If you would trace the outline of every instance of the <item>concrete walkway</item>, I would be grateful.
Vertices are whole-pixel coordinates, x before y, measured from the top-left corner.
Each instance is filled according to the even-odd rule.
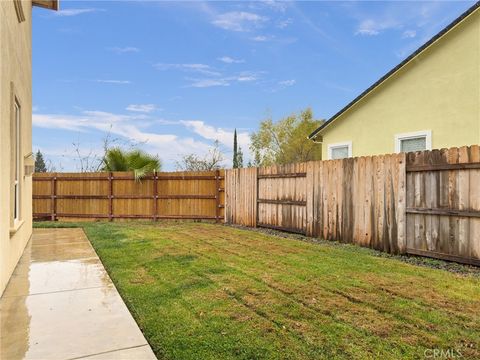
[[[84,233],[82,229],[34,229],[33,235],[0,301],[0,360],[27,359],[49,360],[82,359],[99,360],[108,359],[130,359],[135,360],[156,359],[151,349],[125,305]]]

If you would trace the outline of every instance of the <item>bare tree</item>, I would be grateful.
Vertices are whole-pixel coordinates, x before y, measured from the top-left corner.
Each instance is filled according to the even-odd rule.
[[[75,155],[75,159],[77,163],[78,170],[83,173],[84,172],[93,172],[97,171],[101,165],[102,161],[101,157],[92,149],[88,150],[87,152],[83,152],[81,148],[81,142],[72,142],[73,147]]]
[[[58,166],[55,166],[53,162],[49,159],[47,159],[46,162],[46,172],[52,172],[63,171],[63,167],[61,163],[58,163]]]
[[[123,139],[119,137],[113,136],[112,129],[112,124],[106,134],[102,139],[102,154],[99,154],[92,149],[85,152],[83,150],[80,142],[73,142],[72,144],[74,148],[75,158],[80,172],[98,172],[103,170],[106,156],[109,150],[113,148],[126,148],[132,150],[136,148],[140,145],[146,143],[146,141],[142,142],[133,141],[130,139]]]
[[[181,160],[176,162],[176,166],[177,170],[188,171],[210,171],[219,169],[223,167],[222,162],[224,161],[224,157],[220,149],[220,145],[218,140],[216,140],[213,146],[205,156],[203,157],[193,153],[184,155]]]

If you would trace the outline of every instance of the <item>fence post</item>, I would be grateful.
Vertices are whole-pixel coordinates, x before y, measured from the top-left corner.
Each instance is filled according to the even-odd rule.
[[[306,178],[305,182],[306,190],[305,188],[306,202],[305,214],[306,216],[306,230],[305,228],[306,235],[311,237],[314,236],[314,230],[313,232],[315,220],[315,210],[313,204],[313,199],[315,191],[314,174],[314,170],[315,164],[312,160],[306,163]]]
[[[255,187],[254,192],[255,196],[254,201],[254,212],[255,210],[254,219],[254,225],[255,229],[258,225],[259,219],[259,205],[258,201],[259,197],[259,180],[258,173],[260,168],[259,167],[255,167],[254,175],[255,179]]]
[[[215,195],[216,207],[215,218],[216,223],[220,222],[219,221],[220,213],[220,171],[217,169],[215,172]]]
[[[109,179],[109,221],[113,221],[113,177],[112,172],[109,172],[108,181]]]
[[[399,185],[398,192],[397,215],[397,246],[400,253],[402,254],[406,253],[407,244],[407,240],[406,238],[407,234],[406,227],[407,223],[406,218],[407,218],[406,209],[406,199],[407,183],[406,176],[407,178],[406,167],[406,153],[402,153],[398,155],[398,187]]]
[[[51,190],[52,188],[51,197],[51,221],[55,221],[56,219],[56,180],[57,180],[56,176],[53,176],[51,180]]]
[[[156,170],[155,169],[153,176],[153,202],[154,200],[153,209],[153,220],[156,221],[158,220],[158,175]]]

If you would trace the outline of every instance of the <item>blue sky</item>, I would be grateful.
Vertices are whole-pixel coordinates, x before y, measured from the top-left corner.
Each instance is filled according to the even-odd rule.
[[[71,1],[61,0],[61,11],[56,13],[38,8],[33,9],[33,147],[42,151],[58,170],[69,171],[78,169],[73,143],[79,144],[82,155],[101,153],[103,139],[107,133],[123,142],[133,142],[148,151],[159,155],[166,170],[175,170],[175,162],[185,153],[205,154],[215,139],[219,140],[226,157],[225,165],[229,167],[234,127],[239,131],[239,142],[248,156],[249,133],[256,130],[260,120],[270,116],[275,120],[310,106],[317,118],[328,118],[472,5],[475,1],[435,2],[340,2],[312,1],[308,2],[272,1],[239,2],[91,1]]]

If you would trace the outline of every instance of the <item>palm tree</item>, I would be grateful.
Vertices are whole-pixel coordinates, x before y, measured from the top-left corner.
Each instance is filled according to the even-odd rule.
[[[134,173],[135,180],[140,180],[150,173],[161,170],[161,162],[158,156],[153,156],[141,150],[136,149],[128,151],[126,151],[116,147],[107,150],[103,162],[104,163],[103,170],[106,171],[133,171]]]

